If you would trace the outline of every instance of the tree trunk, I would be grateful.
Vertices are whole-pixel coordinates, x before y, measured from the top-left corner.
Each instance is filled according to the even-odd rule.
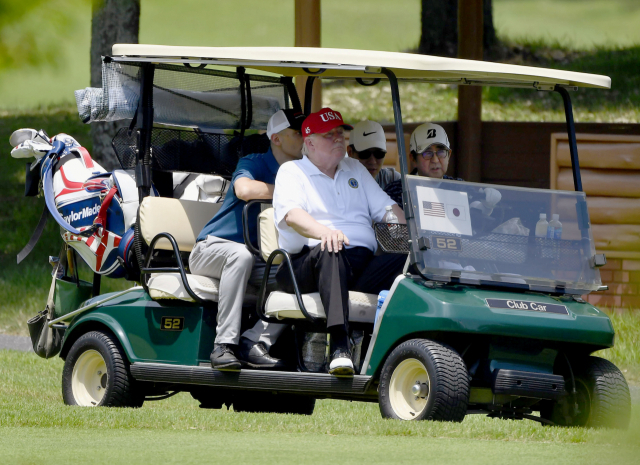
[[[102,56],[111,55],[114,43],[138,43],[140,8],[140,0],[92,0],[92,19],[90,59],[91,87],[102,87]],[[110,170],[119,166],[111,145],[111,141],[115,135],[117,127],[122,126],[122,122],[101,122],[92,124],[91,132],[93,145],[92,155],[105,169]]]
[[[422,26],[421,37],[417,53],[440,56],[456,57],[458,49],[458,0],[422,0],[421,22]],[[483,0],[483,43],[485,59],[493,56],[497,40],[492,17],[492,0]]]
[[[451,57],[457,56],[458,4],[458,0],[422,0],[422,5],[421,22],[422,26],[420,43],[417,51],[422,54]]]
[[[498,45],[499,45],[495,30],[493,21],[492,0],[484,0],[483,5],[483,40],[484,60],[498,58]]]

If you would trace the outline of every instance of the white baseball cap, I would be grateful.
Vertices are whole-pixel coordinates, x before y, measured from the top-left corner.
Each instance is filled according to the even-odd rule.
[[[354,146],[355,150],[359,152],[374,148],[378,149],[386,153],[387,152],[386,143],[386,138],[382,126],[378,123],[373,121],[365,120],[354,125],[349,137],[349,144]]]
[[[422,153],[429,147],[434,144],[444,145],[450,151],[450,145],[448,137],[443,127],[433,123],[426,123],[417,127],[412,134],[410,140],[410,150],[418,153]]]
[[[295,130],[300,130],[306,116],[302,112],[291,109],[285,110],[280,110],[273,114],[269,120],[267,126],[267,135],[270,140],[272,134],[280,133],[283,129],[291,128]]]

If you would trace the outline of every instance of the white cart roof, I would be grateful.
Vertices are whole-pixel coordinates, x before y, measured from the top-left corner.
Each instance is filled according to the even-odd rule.
[[[379,70],[384,67],[392,70],[398,78],[443,83],[532,87],[544,88],[555,85],[602,88],[607,89],[611,87],[611,79],[606,76],[550,69],[404,53],[342,49],[293,47],[192,47],[134,44],[114,44],[112,51],[114,61],[145,61],[157,63],[204,63],[223,66],[240,66],[267,71],[286,76],[311,75],[322,69],[327,70],[318,76],[324,78],[386,78]]]

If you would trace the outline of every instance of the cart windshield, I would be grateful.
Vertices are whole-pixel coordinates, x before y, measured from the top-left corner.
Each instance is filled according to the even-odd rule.
[[[559,292],[573,294],[585,294],[597,289],[601,284],[599,270],[592,265],[595,252],[584,193],[546,190],[450,181],[409,175],[406,179],[412,203],[420,250],[416,255],[416,264],[422,274],[430,279],[475,284],[493,284],[522,287],[544,292]],[[553,234],[547,235],[549,228],[542,223],[536,228],[543,212],[552,224]],[[552,220],[556,214],[560,225]]]

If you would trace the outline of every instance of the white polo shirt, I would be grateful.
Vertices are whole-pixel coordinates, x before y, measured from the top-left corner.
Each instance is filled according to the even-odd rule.
[[[274,210],[274,218],[279,235],[279,247],[296,254],[306,245],[312,248],[321,242],[319,240],[304,237],[287,225],[284,219],[288,212],[295,208],[303,209],[321,224],[333,229],[341,230],[350,241],[349,247],[363,246],[375,252],[377,244],[371,222],[381,222],[386,212],[385,207],[396,204],[379,186],[375,180],[358,160],[346,157],[340,162],[333,179],[322,173],[305,155],[303,159],[284,163],[277,173],[273,200]]]

